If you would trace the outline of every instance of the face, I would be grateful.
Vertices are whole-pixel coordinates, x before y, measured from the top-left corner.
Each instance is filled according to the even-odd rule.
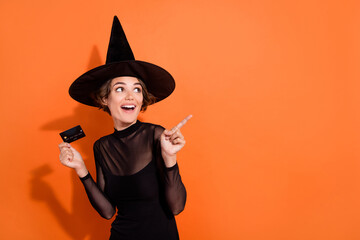
[[[142,88],[137,78],[133,77],[125,76],[114,78],[111,82],[110,87],[110,93],[106,99],[103,99],[104,104],[107,105],[111,113],[114,123],[116,129],[119,130],[123,129],[131,125],[137,121],[137,118],[142,106],[143,101],[143,97]]]

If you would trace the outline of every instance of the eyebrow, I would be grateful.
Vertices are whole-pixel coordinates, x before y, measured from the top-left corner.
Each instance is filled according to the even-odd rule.
[[[124,85],[128,85],[126,83],[122,82],[116,82],[113,86],[113,87],[120,84]],[[134,85],[140,85],[140,86],[142,85],[138,82],[133,84]]]

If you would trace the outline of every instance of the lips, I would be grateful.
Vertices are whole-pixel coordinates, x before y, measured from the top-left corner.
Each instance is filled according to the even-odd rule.
[[[130,104],[126,104],[128,105],[122,105],[121,108],[126,111],[131,111],[135,110],[136,106],[137,105]]]

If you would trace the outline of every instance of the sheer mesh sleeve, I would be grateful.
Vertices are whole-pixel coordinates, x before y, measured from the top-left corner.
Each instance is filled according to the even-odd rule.
[[[178,164],[177,164],[172,167],[166,169],[165,188],[165,194],[167,202],[170,208],[174,215],[176,215],[183,211],[186,201],[186,190],[184,185],[182,182],[179,172]]]
[[[110,220],[115,213],[115,208],[113,205],[104,194],[105,184],[104,176],[100,165],[97,160],[98,158],[98,153],[96,143],[94,145],[94,153],[96,166],[97,180],[97,184],[93,179],[90,173],[82,179],[81,180],[84,186],[88,197],[90,202],[94,208],[102,217]]]
[[[179,171],[179,168],[177,162],[172,168],[166,168],[161,153],[160,136],[163,131],[163,128],[157,128],[155,132],[156,147],[157,152],[156,156],[158,157],[157,161],[160,162],[163,167],[164,171],[164,176],[163,180],[165,196],[167,204],[170,209],[174,215],[176,215],[183,211],[186,201],[186,190],[181,178]]]

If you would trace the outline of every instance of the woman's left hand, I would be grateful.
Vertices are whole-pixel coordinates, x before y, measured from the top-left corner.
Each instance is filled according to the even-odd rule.
[[[182,121],[176,126],[170,130],[164,130],[161,136],[161,151],[166,167],[171,167],[176,164],[176,156],[177,152],[181,150],[185,144],[185,140],[183,135],[181,133],[180,128],[184,126],[188,120],[193,116],[189,115]]]

